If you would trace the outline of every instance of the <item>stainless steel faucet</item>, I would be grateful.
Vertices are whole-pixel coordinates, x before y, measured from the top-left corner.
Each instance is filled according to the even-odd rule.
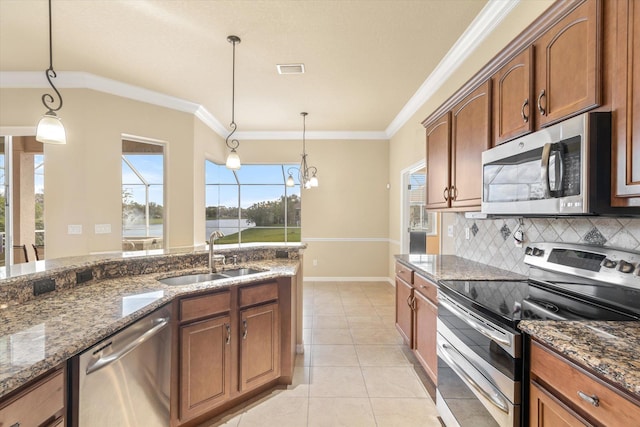
[[[223,233],[219,230],[215,230],[210,234],[209,239],[209,269],[211,273],[215,273],[216,271],[214,256],[214,251],[213,249],[214,245],[214,241],[219,238],[224,237],[224,233]]]

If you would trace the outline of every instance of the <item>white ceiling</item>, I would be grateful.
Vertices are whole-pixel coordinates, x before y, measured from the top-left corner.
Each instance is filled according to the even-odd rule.
[[[225,40],[231,33],[243,39],[236,49],[236,120],[239,131],[298,131],[301,127],[300,111],[308,111],[307,129],[311,131],[385,131],[486,4],[488,0],[216,0],[53,0],[54,69],[63,77],[65,71],[79,71],[111,79],[199,104],[226,127],[231,120],[231,85],[232,45]],[[0,0],[0,71],[44,71],[48,66],[47,0]],[[307,72],[302,75],[278,75],[275,65],[283,63],[304,63]]]

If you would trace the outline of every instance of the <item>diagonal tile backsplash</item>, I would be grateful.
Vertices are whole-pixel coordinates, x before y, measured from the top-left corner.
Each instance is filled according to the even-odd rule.
[[[455,252],[458,256],[522,274],[528,274],[528,267],[523,263],[524,249],[529,243],[545,241],[573,243],[612,247],[640,252],[640,218],[608,217],[533,218],[522,218],[522,225],[520,225],[521,218],[495,219],[469,219],[459,212],[456,216],[454,230]],[[523,247],[515,247],[513,235],[520,227],[525,235]],[[465,239],[465,228],[470,228],[469,239]]]

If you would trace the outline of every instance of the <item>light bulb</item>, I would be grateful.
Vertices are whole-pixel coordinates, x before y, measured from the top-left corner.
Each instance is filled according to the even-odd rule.
[[[227,158],[226,163],[226,167],[229,169],[233,170],[237,170],[241,168],[241,164],[240,159],[235,149],[232,149]]]
[[[312,176],[309,182],[311,187],[318,187],[319,184],[318,179],[315,175],[313,176]]]
[[[61,120],[54,112],[50,111],[43,115],[38,123],[36,131],[36,140],[43,143],[56,144],[66,144],[66,133]]]
[[[290,173],[286,181],[286,186],[289,187],[294,187],[295,183],[293,178],[291,174]]]

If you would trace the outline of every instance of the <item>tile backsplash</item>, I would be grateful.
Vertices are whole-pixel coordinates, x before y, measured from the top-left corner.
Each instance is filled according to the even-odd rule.
[[[525,246],[530,243],[543,241],[573,243],[612,247],[640,252],[640,218],[608,217],[533,218],[483,219],[465,218],[464,214],[455,214],[454,233],[455,254],[464,258],[523,274],[528,274],[528,268],[523,262]],[[514,233],[519,229],[523,232],[524,242],[522,247],[515,247]]]

